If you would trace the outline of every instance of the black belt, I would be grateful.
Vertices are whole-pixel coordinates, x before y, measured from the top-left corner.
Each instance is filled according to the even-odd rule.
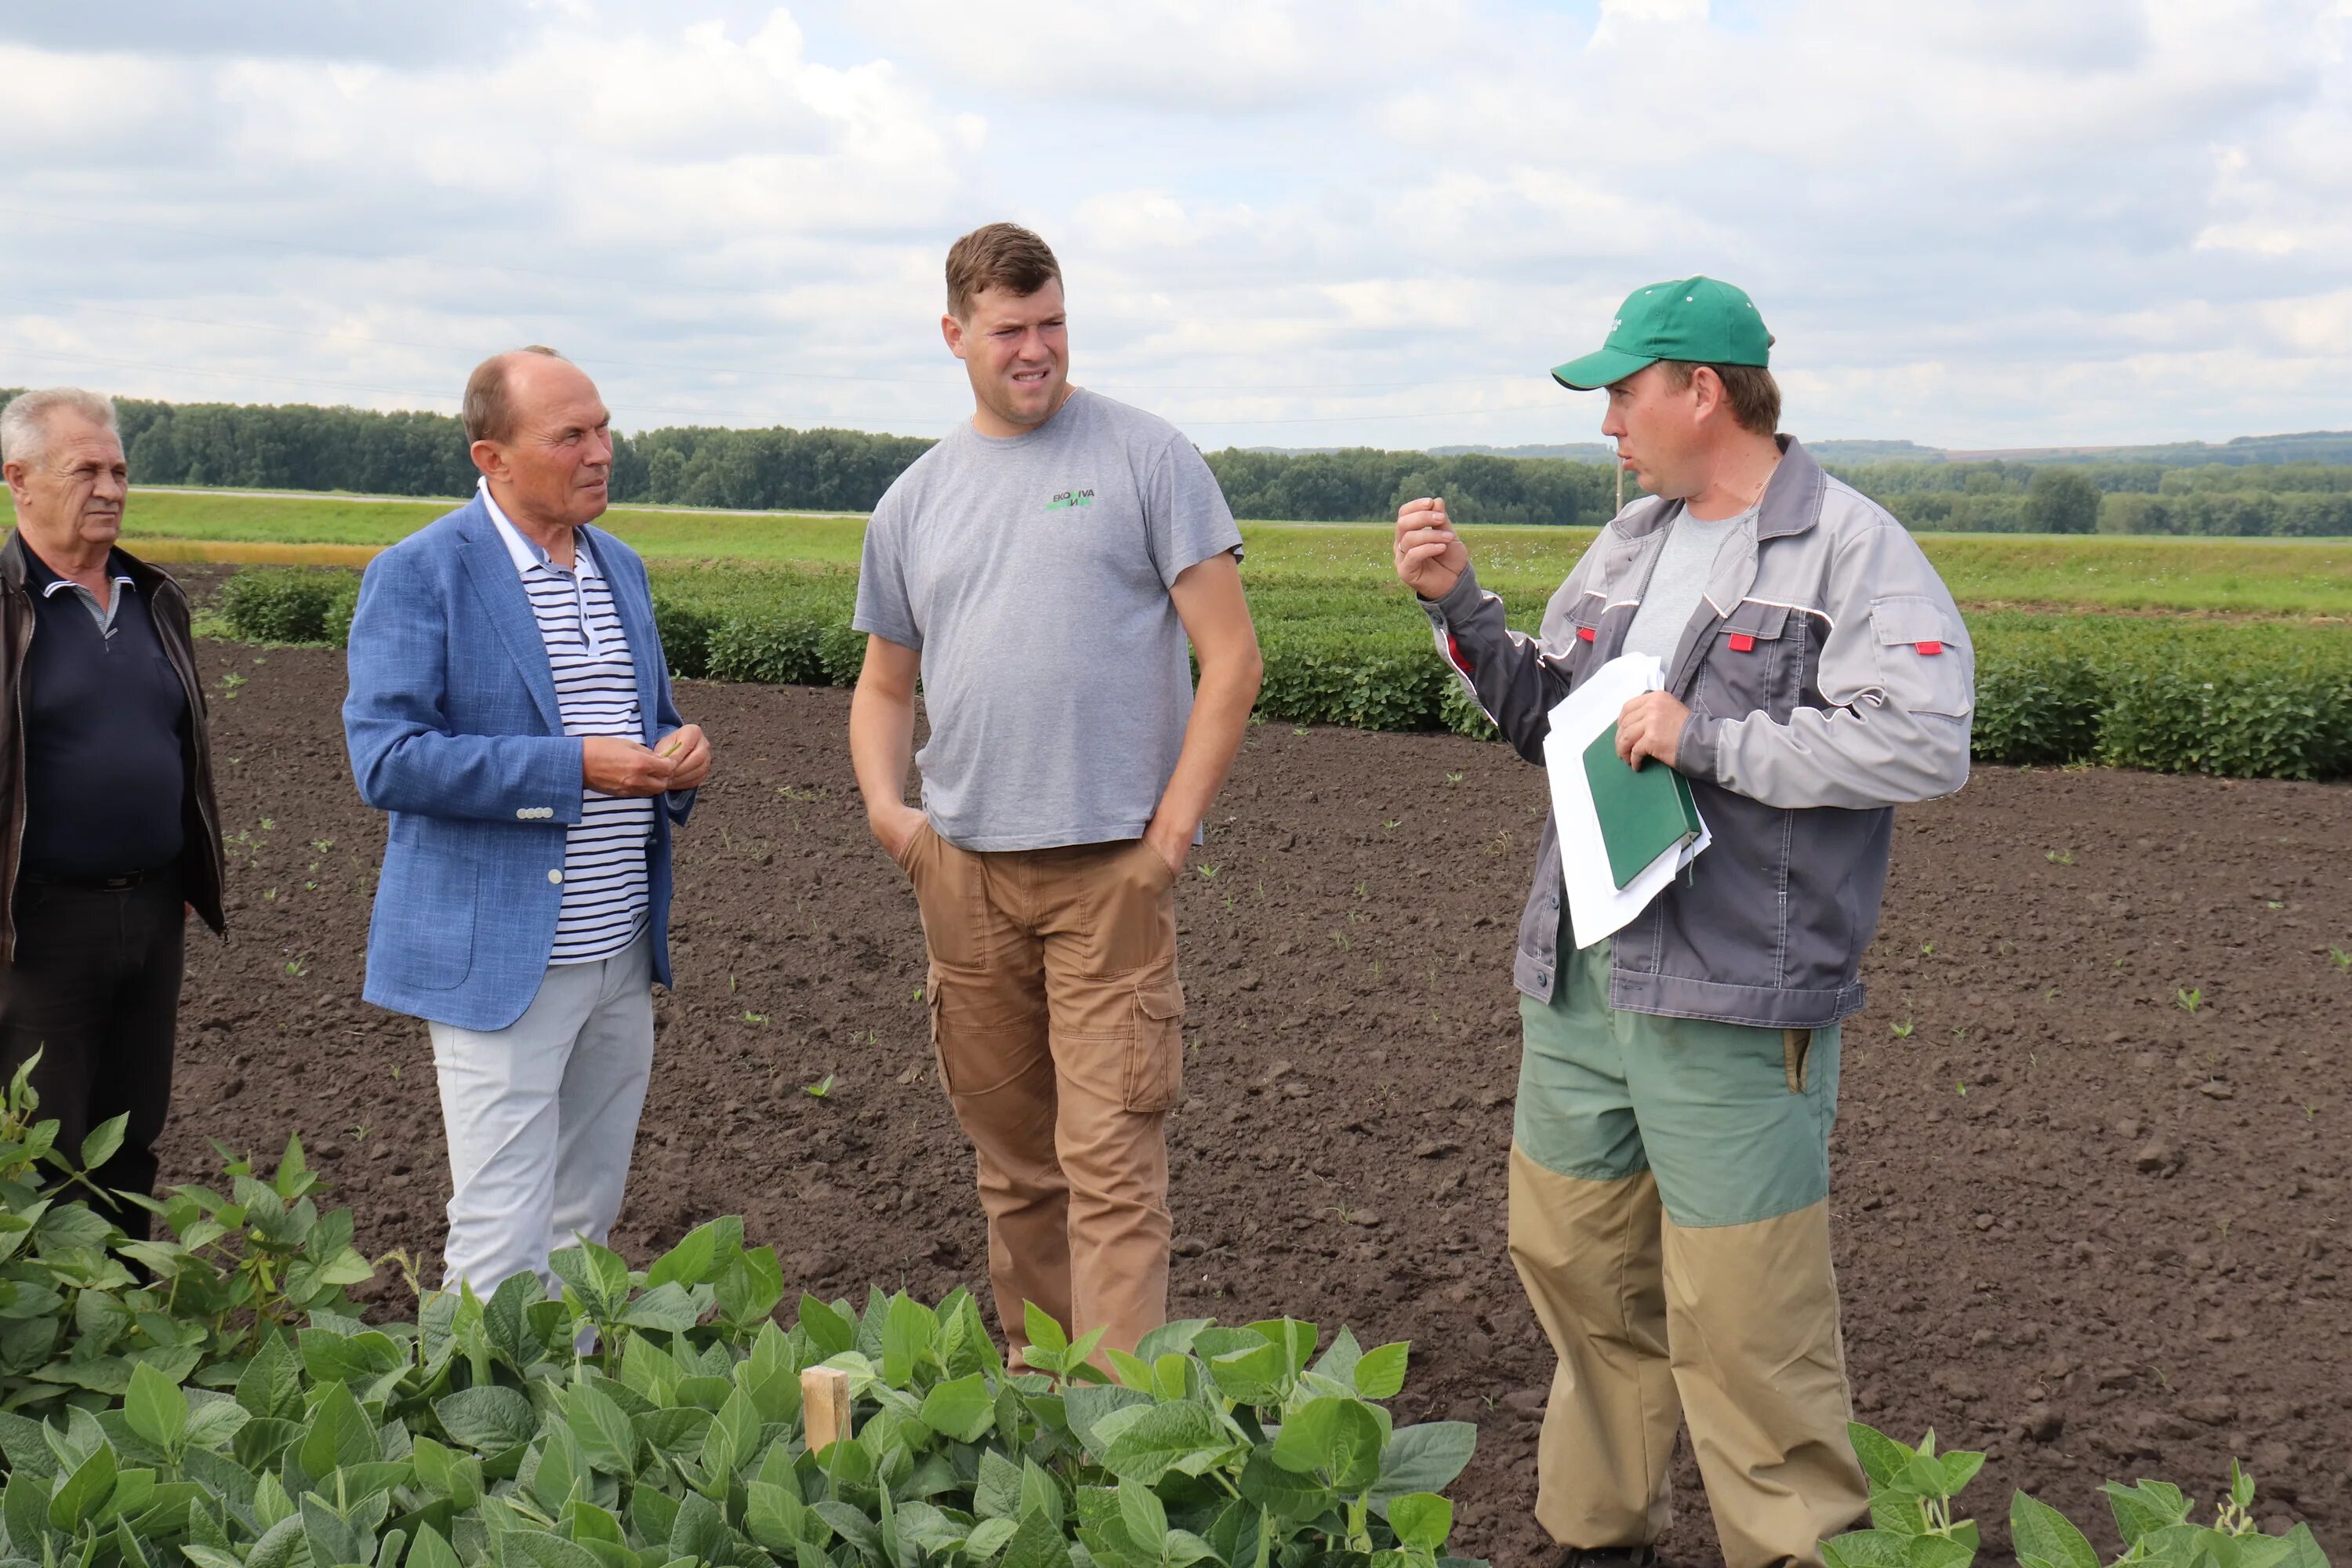
[[[20,868],[19,881],[26,884],[98,890],[127,890],[176,873],[179,868],[174,864],[142,871],[106,876],[63,876]]]

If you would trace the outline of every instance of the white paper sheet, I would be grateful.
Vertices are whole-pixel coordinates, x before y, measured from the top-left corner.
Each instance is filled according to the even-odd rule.
[[[1662,662],[1651,655],[1626,655],[1609,661],[1553,709],[1544,751],[1561,853],[1563,878],[1574,939],[1580,948],[1591,946],[1619,931],[1643,910],[1712,839],[1702,815],[1699,836],[1675,851],[1664,852],[1621,889],[1615,886],[1583,764],[1584,749],[1614,722],[1626,703],[1644,692],[1664,689]]]

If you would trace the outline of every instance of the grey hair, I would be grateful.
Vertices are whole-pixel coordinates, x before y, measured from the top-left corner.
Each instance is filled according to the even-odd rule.
[[[47,455],[51,415],[60,410],[72,411],[120,437],[115,405],[109,395],[76,387],[57,387],[26,392],[12,399],[0,413],[0,461],[37,463]]]

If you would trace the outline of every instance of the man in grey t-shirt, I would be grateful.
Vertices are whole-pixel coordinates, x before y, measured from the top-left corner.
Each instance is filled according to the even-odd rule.
[[[1163,420],[1069,384],[1059,264],[1034,233],[1001,223],[963,237],[949,252],[944,336],[970,375],[976,410],[893,483],[868,523],[854,625],[869,637],[851,715],[850,747],[874,834],[912,879],[930,954],[926,991],[940,1079],[975,1149],[998,1311],[1015,1351],[1026,1342],[1024,1306],[1034,1304],[1077,1336],[1128,1350],[1165,1319],[1170,1224],[1164,1118],[1181,1097],[1182,998],[1176,970],[1173,884],[1242,739],[1260,679],[1260,658],[1237,570],[1242,540],[1212,473],[1188,440]],[[919,755],[923,807],[905,805],[918,676],[931,731]],[[1201,669],[1196,695],[1187,658],[1188,640]]]

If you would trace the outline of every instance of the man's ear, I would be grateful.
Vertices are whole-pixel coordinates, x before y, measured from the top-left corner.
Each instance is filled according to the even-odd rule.
[[[960,360],[966,358],[965,324],[950,313],[942,315],[940,324],[943,339],[950,353]]]
[[[1698,365],[1694,368],[1689,390],[1693,399],[1694,418],[1703,422],[1717,410],[1725,406],[1726,390],[1718,374],[1709,365]]]
[[[16,459],[0,466],[0,476],[5,478],[6,487],[16,504],[22,506],[29,500],[29,492],[27,488],[28,466],[23,459]]]
[[[498,443],[488,439],[474,441],[469,447],[469,456],[479,472],[488,478],[503,478],[507,469],[505,457]]]

